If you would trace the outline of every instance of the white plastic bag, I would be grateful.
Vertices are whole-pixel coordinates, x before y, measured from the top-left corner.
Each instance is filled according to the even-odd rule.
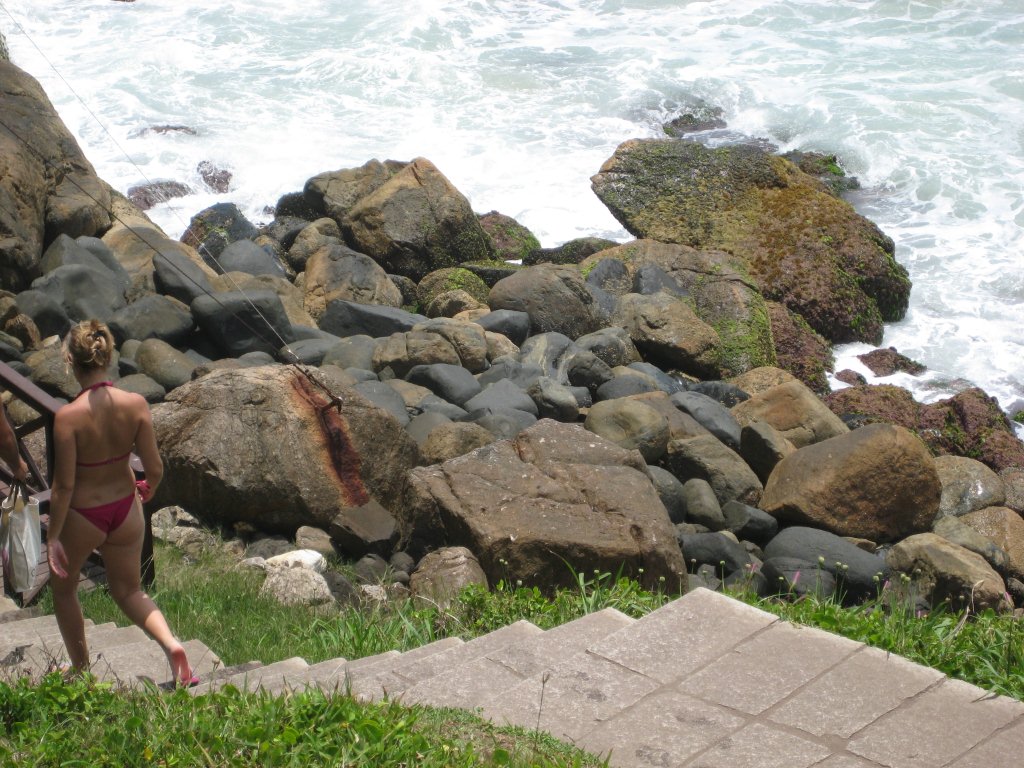
[[[0,556],[7,579],[15,591],[23,592],[34,587],[36,570],[41,555],[41,536],[38,499],[29,496],[26,488],[16,483],[12,488],[9,496],[0,503]]]

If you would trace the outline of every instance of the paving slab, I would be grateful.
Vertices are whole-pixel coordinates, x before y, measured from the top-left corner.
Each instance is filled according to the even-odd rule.
[[[910,662],[902,657],[869,646],[860,646],[859,650],[806,686],[771,711],[768,716],[771,721],[796,728],[817,736],[832,736],[848,739],[863,728],[905,701],[944,679],[944,675],[937,670]]]
[[[467,662],[460,666],[457,674],[434,677],[415,685],[403,692],[402,702],[424,704],[439,707],[455,707],[473,710],[505,692],[509,688],[532,676],[541,674],[563,660],[585,650],[588,645],[625,626],[632,624],[635,620],[616,610],[609,608],[585,616]]]
[[[530,728],[538,727],[560,739],[576,741],[601,722],[610,718],[660,687],[657,681],[589,652],[575,655],[538,677],[530,678],[509,689],[501,696],[486,703],[481,709],[482,715],[500,724],[510,724]]]
[[[680,683],[678,688],[683,692],[712,703],[721,704],[752,715],[758,714],[781,701],[802,686],[856,652],[862,646],[855,642],[820,630],[777,621],[733,648]],[[715,643],[715,637],[705,637],[705,643]]]
[[[811,768],[829,756],[833,750],[822,744],[778,728],[772,728],[759,723],[753,723],[718,741],[702,753],[684,764],[687,768]]]
[[[647,768],[682,768],[695,756],[747,725],[748,719],[743,715],[714,704],[710,704],[675,690],[662,690],[645,697],[635,704],[594,728],[580,739],[578,746],[602,757],[610,756],[610,764],[614,766],[633,766]]]
[[[1024,764],[1024,717],[1018,716],[1012,723],[989,736],[951,764],[948,768],[993,768],[1011,765],[1014,759],[1017,765]]]
[[[543,631],[528,621],[519,621],[488,634],[424,657],[407,659],[406,655],[389,671],[361,679],[357,676],[353,679],[352,690],[355,696],[377,700],[383,698],[400,698],[402,693],[418,683],[441,674],[451,674],[454,669],[467,662],[512,643],[518,642]]]
[[[734,646],[777,622],[777,617],[736,600],[703,588],[699,588],[649,614],[630,626],[610,635],[590,648],[592,653],[663,683],[670,683],[691,674],[728,651]]]
[[[957,680],[947,679],[940,684],[908,700],[855,735],[846,747],[848,751],[870,760],[875,760],[891,768],[937,768],[958,758],[1021,715],[1024,705],[1016,700],[994,696],[975,686]]]

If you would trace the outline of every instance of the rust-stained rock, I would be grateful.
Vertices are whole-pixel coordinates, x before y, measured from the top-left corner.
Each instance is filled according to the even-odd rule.
[[[685,568],[672,526],[639,453],[623,449],[577,426],[544,419],[519,434],[515,439],[498,441],[440,465],[417,468],[410,473],[410,498],[398,513],[403,543],[420,550],[443,546],[465,546],[476,555],[489,580],[515,579],[547,589],[574,583],[572,570],[590,573],[594,568],[638,576],[648,586],[657,585],[661,576],[671,590],[685,588]]]
[[[419,461],[419,450],[394,418],[344,385],[350,379],[330,365],[313,374],[339,397],[339,408],[332,406],[325,391],[290,366],[267,366],[233,370],[218,370],[181,387],[153,409],[154,424],[167,472],[158,492],[159,505],[176,504],[208,519],[226,522],[245,521],[267,531],[291,532],[303,524],[327,528],[341,507],[361,507],[373,499],[393,511],[403,490],[406,472]]]
[[[931,456],[920,439],[906,429],[892,425],[875,424],[803,448],[779,461],[766,483],[760,507],[782,522],[821,528],[843,536],[857,536],[879,542],[891,542],[912,534],[930,530],[939,508],[941,485]]]

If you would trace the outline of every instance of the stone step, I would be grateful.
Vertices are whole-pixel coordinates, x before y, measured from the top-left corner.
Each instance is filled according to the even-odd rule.
[[[379,700],[385,698],[400,698],[403,691],[427,679],[450,672],[466,662],[542,633],[541,629],[527,621],[519,621],[481,637],[445,649],[421,658],[405,654],[390,670],[367,677],[355,676],[352,680],[351,690],[353,695],[363,700]]]
[[[348,694],[350,686],[350,677],[359,674],[367,675],[382,671],[401,658],[402,654],[393,650],[382,653],[349,661],[341,657],[320,662],[310,666],[306,669],[290,675],[278,690],[286,689],[295,691],[307,688],[316,688],[329,693]]]
[[[539,676],[559,663],[583,651],[590,645],[612,633],[632,624],[636,621],[616,610],[609,608],[580,618],[467,662],[451,673],[426,680],[407,689],[402,695],[402,701],[440,707],[452,707],[474,709],[505,693],[511,687],[529,678]]]
[[[156,642],[147,638],[139,641],[109,646],[97,655],[97,660],[92,663],[91,672],[101,680],[115,683],[121,687],[136,688],[147,684],[164,685],[172,682],[171,668],[161,648]],[[218,657],[200,641],[190,640],[183,643],[194,673],[200,677],[211,674],[222,666]]]
[[[777,621],[772,615],[705,589],[697,589],[596,642],[586,650],[558,664],[539,678],[531,678],[512,687],[483,705],[482,714],[500,724],[509,724],[541,729],[561,739],[576,742],[607,720],[656,690],[709,663],[734,646]]]
[[[8,623],[0,624],[0,659],[18,645],[35,644],[41,640],[60,636],[55,617],[47,615]],[[93,621],[86,619],[85,624],[87,628],[93,626]]]
[[[305,671],[309,666],[305,660],[299,657],[294,657],[267,665],[263,665],[234,674],[227,677],[217,677],[209,681],[204,681],[189,691],[194,695],[201,695],[230,685],[242,691],[255,691],[262,688],[269,689],[275,687],[282,688],[290,676]]]
[[[24,655],[24,661],[19,670],[19,675],[33,677],[40,676],[68,664],[69,660],[61,636],[56,634],[43,638],[26,649]],[[146,636],[135,627],[120,628],[111,622],[104,625],[86,626],[86,637],[90,660],[96,659],[96,647],[103,648],[107,642],[117,644],[128,642],[135,642]]]

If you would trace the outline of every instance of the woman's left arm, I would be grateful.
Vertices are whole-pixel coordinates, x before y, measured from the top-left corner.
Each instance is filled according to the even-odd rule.
[[[49,523],[47,531],[47,550],[51,570],[57,575],[63,578],[67,576],[67,560],[60,537],[66,518],[74,488],[77,456],[77,448],[73,430],[58,410],[54,423],[55,464],[49,509]]]

